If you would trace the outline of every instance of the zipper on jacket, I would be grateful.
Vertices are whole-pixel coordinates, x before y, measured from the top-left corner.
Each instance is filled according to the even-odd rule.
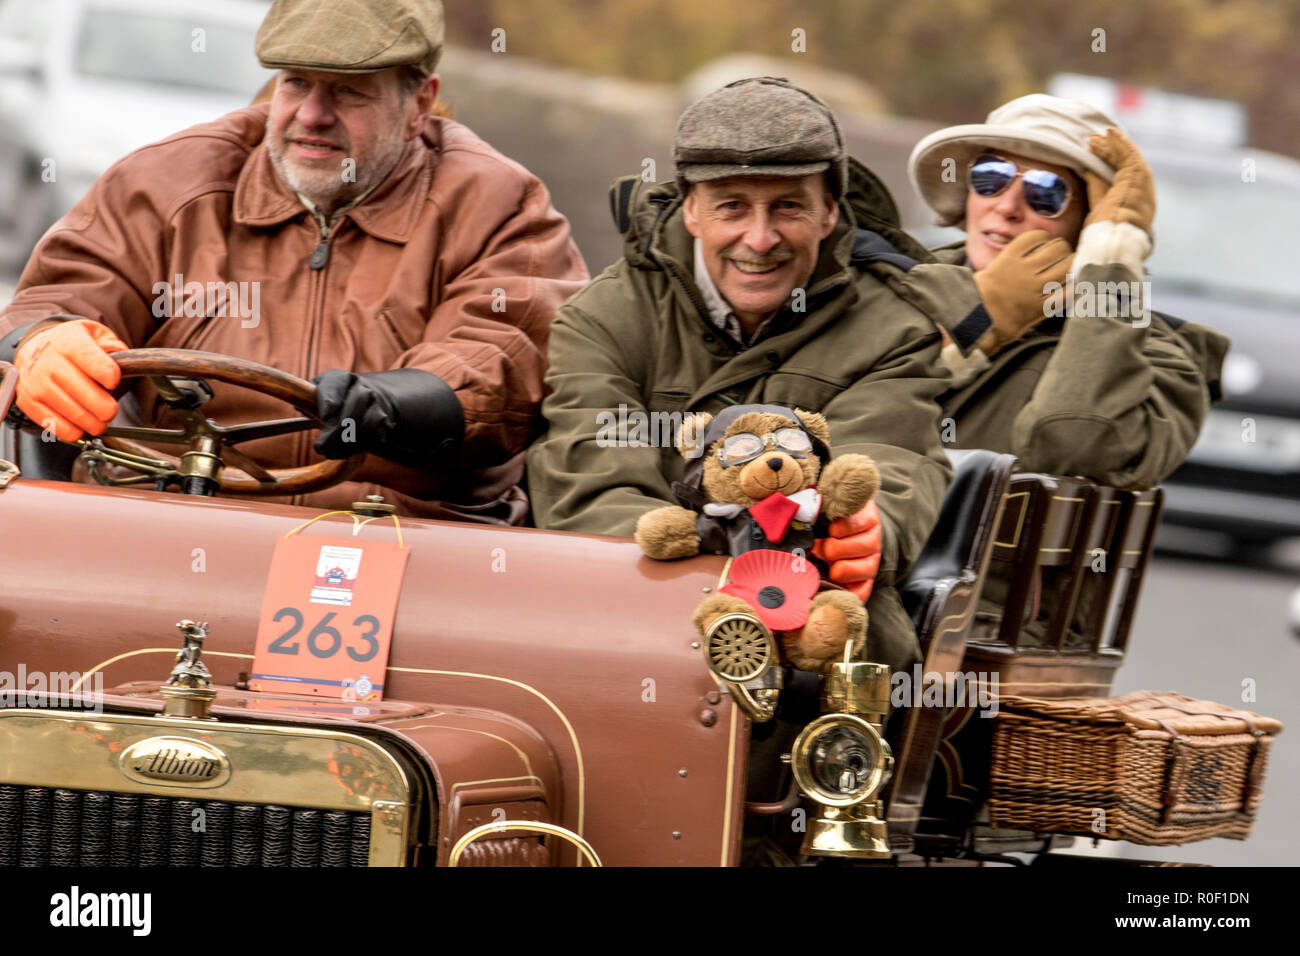
[[[311,313],[308,327],[305,377],[309,377],[314,366],[320,319],[324,311],[324,299],[328,290],[323,274],[329,260],[330,241],[333,233],[340,228],[345,217],[341,217],[327,233],[322,224],[320,241],[309,257],[308,262],[309,269],[316,274],[314,278],[317,298]]]
[[[318,271],[324,268],[328,261],[329,253],[329,243],[328,238],[323,237],[311,254],[308,260],[309,268]]]
[[[324,274],[329,258],[329,243],[332,230],[328,231],[322,226],[321,219],[316,220],[321,233],[319,242],[309,257],[307,264],[313,274],[311,279],[313,300],[308,313],[308,323],[306,339],[306,350],[303,377],[310,379],[315,360],[319,328],[324,310],[324,301],[327,290]],[[309,433],[303,432],[298,437],[299,442],[306,442],[305,448],[300,445],[298,454],[303,455],[312,445],[307,441]],[[292,504],[301,505],[305,500],[305,495],[294,495],[291,500]],[[335,231],[343,220],[341,219],[334,224]]]
[[[324,268],[328,261],[329,255],[329,239],[330,227],[326,220],[317,210],[313,209],[311,215],[320,232],[320,241],[308,258],[308,265],[311,270],[318,271]]]

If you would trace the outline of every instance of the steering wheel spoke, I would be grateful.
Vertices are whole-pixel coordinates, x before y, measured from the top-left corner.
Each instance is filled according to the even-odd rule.
[[[184,424],[184,430],[116,425],[107,429],[94,446],[82,444],[100,472],[104,463],[121,465],[147,476],[140,479],[113,479],[113,483],[142,483],[150,478],[203,479],[229,494],[294,495],[315,491],[345,481],[359,468],[364,456],[326,460],[295,468],[268,469],[231,446],[237,443],[281,436],[320,427],[314,384],[276,369],[227,355],[175,349],[133,349],[111,354],[121,369],[123,378],[150,377],[164,399],[172,399],[174,412]],[[202,393],[209,391],[203,381],[208,379],[243,387],[279,399],[302,413],[302,417],[247,423],[227,427],[202,417]],[[145,443],[190,446],[179,458],[156,450]],[[245,474],[229,474],[221,467],[227,464]],[[178,400],[189,401],[192,394],[200,399],[188,408]],[[168,378],[197,380],[179,383]]]
[[[151,442],[163,444],[190,444],[191,436],[184,430],[147,427],[127,426],[109,426],[98,438],[118,438],[141,442]]]
[[[248,456],[227,444],[222,448],[222,456],[227,462],[263,484],[274,484],[277,480],[271,472]]]
[[[218,428],[216,432],[227,447],[240,443],[289,434],[312,429],[319,428],[319,422],[311,418],[299,417],[271,421],[224,427]]]

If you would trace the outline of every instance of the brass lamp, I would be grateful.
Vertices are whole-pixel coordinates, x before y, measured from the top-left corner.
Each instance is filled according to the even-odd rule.
[[[821,704],[825,714],[808,724],[794,742],[791,758],[792,770],[798,786],[820,806],[820,813],[813,819],[800,850],[805,855],[885,860],[891,855],[880,794],[892,775],[894,760],[889,746],[883,737],[883,723],[889,708],[890,670],[886,665],[852,660],[852,644],[848,644],[843,660],[832,665],[822,682]]]

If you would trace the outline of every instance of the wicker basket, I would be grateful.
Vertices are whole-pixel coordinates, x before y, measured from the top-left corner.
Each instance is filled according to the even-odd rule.
[[[1247,839],[1253,825],[1272,739],[1283,728],[1277,720],[1168,692],[1142,691],[1116,698],[1050,700],[1013,696],[1001,696],[995,724],[988,807],[992,826],[1110,838],[1151,845],[1179,844],[1215,837]]]

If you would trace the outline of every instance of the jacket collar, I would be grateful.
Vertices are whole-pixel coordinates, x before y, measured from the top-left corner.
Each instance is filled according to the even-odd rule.
[[[434,165],[430,160],[432,151],[423,137],[416,137],[404,150],[394,170],[357,205],[348,209],[341,218],[350,218],[363,230],[376,238],[398,243],[407,241],[423,208],[423,200],[430,192]],[[244,225],[266,227],[279,225],[300,216],[310,216],[309,211],[275,171],[264,141],[254,147],[239,175],[235,188],[233,213],[235,222]]]

